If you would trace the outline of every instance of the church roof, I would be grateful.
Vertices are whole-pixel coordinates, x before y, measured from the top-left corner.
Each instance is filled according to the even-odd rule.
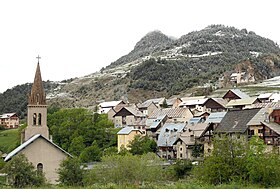
[[[38,62],[36,71],[34,81],[32,86],[31,93],[29,96],[28,103],[30,105],[46,105],[46,98],[44,90],[43,85],[41,74],[39,62]]]
[[[40,134],[37,134],[35,135],[23,143],[12,151],[6,156],[4,160],[5,162],[10,160],[13,156],[17,154],[25,148],[30,144],[34,142],[35,140],[39,138],[43,138],[44,140],[48,142],[52,145],[60,150],[69,156],[72,157],[72,155],[67,152],[57,145],[51,141],[47,139]]]

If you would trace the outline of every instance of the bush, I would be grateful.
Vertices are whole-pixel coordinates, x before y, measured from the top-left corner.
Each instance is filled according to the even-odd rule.
[[[83,169],[81,169],[81,164],[78,158],[67,158],[60,164],[60,168],[58,170],[59,178],[59,182],[64,185],[69,186],[81,186],[82,184],[83,173]]]
[[[7,172],[8,178],[8,183],[14,187],[19,188],[30,186],[40,186],[44,184],[46,180],[43,174],[43,173],[36,171],[34,166],[28,160],[23,154],[19,154],[14,157],[5,165],[4,170],[6,174]]]
[[[156,182],[162,180],[164,175],[163,170],[161,166],[161,161],[154,153],[149,153],[144,155],[138,156],[134,156],[130,154],[122,156],[118,155],[106,156],[102,158],[102,163],[96,166],[85,175],[84,179],[84,183],[87,185],[112,183],[125,185],[130,184],[134,184],[138,185],[144,182]]]

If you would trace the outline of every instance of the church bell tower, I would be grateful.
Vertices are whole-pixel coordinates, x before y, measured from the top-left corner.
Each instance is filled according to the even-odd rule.
[[[27,110],[28,108],[27,117],[27,126],[25,130],[22,138],[22,142],[26,141],[27,140],[33,136],[37,134],[40,134],[47,139],[49,139],[49,130],[47,126],[47,111],[46,96],[44,91],[43,84],[41,76],[40,66],[39,61],[40,57],[38,55],[38,62],[34,80],[32,87],[31,92],[28,97],[28,105]]]

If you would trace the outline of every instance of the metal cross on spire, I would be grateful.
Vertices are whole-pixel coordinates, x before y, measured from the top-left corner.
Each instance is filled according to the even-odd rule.
[[[38,59],[38,63],[39,63],[39,59],[40,59],[42,58],[38,55],[36,58]]]

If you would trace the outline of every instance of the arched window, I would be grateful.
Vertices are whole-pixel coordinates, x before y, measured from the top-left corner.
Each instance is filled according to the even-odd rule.
[[[41,125],[41,117],[42,117],[40,112],[38,115],[38,125]]]
[[[43,164],[42,163],[38,163],[37,166],[37,172],[39,173],[43,173]]]
[[[36,125],[37,115],[35,112],[33,115],[33,125]]]

